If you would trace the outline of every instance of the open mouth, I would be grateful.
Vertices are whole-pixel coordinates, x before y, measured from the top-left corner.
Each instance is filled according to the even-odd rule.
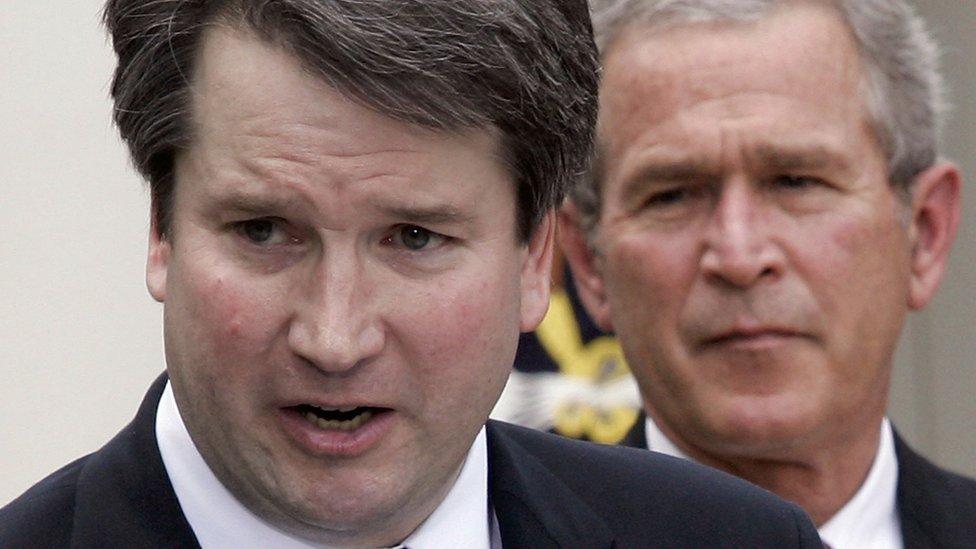
[[[312,405],[304,404],[292,408],[306,420],[321,429],[327,430],[354,431],[371,420],[377,415],[390,411],[384,408],[368,407],[340,408],[324,408]]]

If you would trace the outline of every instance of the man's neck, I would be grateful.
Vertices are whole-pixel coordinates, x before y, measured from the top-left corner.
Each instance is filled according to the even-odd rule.
[[[753,483],[797,504],[807,512],[818,527],[828,521],[854,496],[868,475],[878,451],[880,440],[881,415],[869,426],[849,430],[849,434],[799,445],[784,451],[769,455],[722,452],[688,443],[662,422],[655,419],[655,424],[684,457],[729,473]]]

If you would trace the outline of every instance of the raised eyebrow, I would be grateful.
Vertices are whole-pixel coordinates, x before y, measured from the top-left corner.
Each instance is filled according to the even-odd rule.
[[[462,224],[474,220],[473,216],[450,206],[431,206],[419,207],[390,206],[380,208],[381,213],[405,223],[416,224]]]

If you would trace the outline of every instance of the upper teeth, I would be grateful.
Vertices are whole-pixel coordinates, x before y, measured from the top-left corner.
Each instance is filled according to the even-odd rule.
[[[351,412],[359,407],[354,406],[331,408],[333,407],[314,406],[317,408],[324,411],[329,412]]]

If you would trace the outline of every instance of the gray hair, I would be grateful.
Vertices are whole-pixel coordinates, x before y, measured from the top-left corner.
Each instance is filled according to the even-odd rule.
[[[924,22],[904,0],[806,0],[820,1],[836,9],[854,37],[866,74],[865,100],[872,127],[886,157],[889,181],[906,200],[916,176],[934,164],[938,156],[938,137],[945,111],[944,86],[938,67],[938,47],[927,31]],[[775,7],[804,0],[593,0],[591,8],[597,43],[603,56],[623,31],[638,26],[656,29],[679,25],[728,21],[747,22],[759,20]],[[598,222],[602,200],[600,195],[601,161],[599,153],[589,175],[569,192],[580,211],[584,227],[591,233]]]
[[[181,0],[108,0],[103,13],[119,61],[110,90],[115,102],[114,118],[137,168],[149,182],[158,234],[168,236],[175,182],[173,168],[175,156],[191,144],[189,83],[204,30],[215,24],[234,24],[289,52],[311,72],[348,97],[389,117],[437,130],[458,131],[469,128],[498,128],[505,159],[513,173],[518,202],[518,232],[522,241],[587,170],[592,151],[597,105],[597,56],[585,0]]]

